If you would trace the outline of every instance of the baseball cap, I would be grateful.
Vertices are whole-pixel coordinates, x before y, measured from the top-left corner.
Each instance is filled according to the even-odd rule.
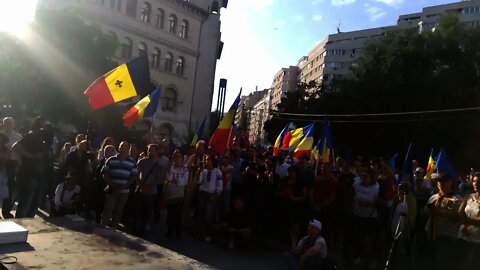
[[[322,226],[321,222],[315,219],[312,219],[309,223],[309,225],[311,225],[315,227],[319,230],[321,231],[322,227]]]

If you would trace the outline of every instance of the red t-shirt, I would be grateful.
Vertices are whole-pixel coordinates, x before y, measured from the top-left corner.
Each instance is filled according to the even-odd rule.
[[[313,194],[313,199],[316,205],[317,204],[321,204],[333,193],[337,193],[339,189],[339,185],[337,181],[333,178],[331,177],[317,176],[314,181],[313,186],[312,184]],[[324,177],[323,179],[321,178]]]

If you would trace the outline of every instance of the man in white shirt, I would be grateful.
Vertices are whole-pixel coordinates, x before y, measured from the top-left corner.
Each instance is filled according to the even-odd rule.
[[[15,152],[11,152],[10,158],[7,162],[7,166],[8,184],[10,194],[9,198],[4,198],[2,206],[2,214],[3,218],[13,218],[14,216],[10,213],[12,209],[13,204],[13,200],[12,191],[15,177],[19,164],[18,160],[19,160],[18,156]],[[8,137],[8,141],[6,145],[10,151],[13,145],[14,144],[22,139],[22,135],[15,131],[15,123],[14,119],[10,117],[3,118],[3,128],[2,133]]]

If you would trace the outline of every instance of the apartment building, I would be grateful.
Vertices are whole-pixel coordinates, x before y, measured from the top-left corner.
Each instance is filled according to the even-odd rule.
[[[431,31],[437,24],[440,17],[446,14],[453,14],[458,15],[460,22],[471,27],[480,27],[480,0],[469,0],[449,4],[427,7],[423,8],[422,12],[403,15],[399,16],[397,23],[397,27],[404,29],[407,28],[418,27],[420,31]]]
[[[277,105],[281,103],[282,96],[283,98],[287,92],[295,91],[297,88],[297,80],[299,68],[296,66],[292,66],[280,69],[275,75],[271,87],[272,95],[271,108],[277,110]]]
[[[254,105],[250,114],[250,118],[248,131],[249,137],[250,142],[254,144],[268,144],[268,140],[267,135],[264,129],[264,125],[267,120],[270,119],[270,112],[272,107],[271,103],[272,99],[272,93],[271,89],[265,89],[266,92],[262,98]]]
[[[251,117],[254,112],[253,110],[256,103],[260,101],[264,96],[268,94],[268,88],[260,91],[255,91],[246,96],[242,96],[236,113],[234,122],[238,127],[243,129],[248,132],[250,125]]]
[[[460,22],[468,26],[476,27],[480,27],[480,0],[471,0],[454,3],[423,8],[422,12],[404,15],[399,16],[398,20],[396,25],[346,32],[340,32],[329,35],[318,44],[306,55],[299,60],[297,65],[300,69],[298,79],[299,82],[306,82],[315,81],[319,83],[326,81],[327,83],[333,79],[349,76],[349,70],[361,54],[366,43],[382,39],[387,32],[398,29],[417,28],[421,31],[429,31],[436,26],[441,16],[445,14],[458,14]]]

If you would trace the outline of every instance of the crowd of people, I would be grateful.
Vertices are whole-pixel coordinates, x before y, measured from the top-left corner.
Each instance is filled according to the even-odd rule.
[[[144,149],[127,141],[116,142],[112,137],[105,138],[98,149],[92,149],[87,134],[76,135],[75,142],[66,142],[56,156],[59,170],[53,174],[53,156],[52,145],[45,119],[40,117],[35,120],[30,131],[22,135],[15,132],[13,119],[5,117],[0,137],[0,187],[4,187],[0,195],[3,200],[2,211],[3,218],[14,218],[11,213],[14,200],[18,202],[15,218],[33,217],[41,204],[46,201],[51,203],[50,215],[82,214],[106,226],[126,231],[143,238],[152,226],[163,226],[158,224],[162,209],[166,209],[166,237],[180,237],[186,229],[202,240],[222,239],[229,249],[247,248],[254,243],[276,244],[291,247],[285,254],[285,260],[292,269],[328,269],[328,249],[342,255],[342,260],[357,267],[380,269],[388,259],[390,266],[395,267],[397,254],[404,254],[416,261],[428,261],[432,269],[474,269],[476,255],[480,256],[480,174],[472,171],[458,179],[443,172],[436,173],[425,180],[425,169],[414,163],[413,181],[399,182],[395,169],[381,158],[369,159],[358,157],[351,161],[338,157],[330,163],[317,163],[307,155],[295,158],[285,149],[274,156],[272,147],[250,146],[244,138],[222,153],[217,153],[201,140],[184,153],[167,142],[147,145]]]

